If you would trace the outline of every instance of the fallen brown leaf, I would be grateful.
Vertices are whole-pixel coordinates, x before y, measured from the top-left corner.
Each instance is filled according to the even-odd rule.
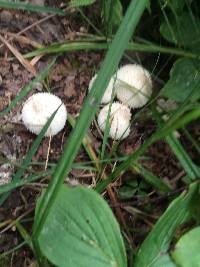
[[[25,68],[35,76],[37,75],[35,74],[37,74],[35,69],[30,63],[28,60],[24,59],[22,55],[19,51],[6,41],[7,40],[0,35],[0,39],[8,48],[14,55]]]

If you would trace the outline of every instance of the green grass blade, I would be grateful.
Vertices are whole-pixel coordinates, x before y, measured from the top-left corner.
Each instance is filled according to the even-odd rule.
[[[92,141],[88,134],[86,134],[82,142],[82,144],[85,150],[89,157],[96,167],[98,166],[98,160],[95,153],[92,148],[91,143],[92,145]],[[75,127],[76,121],[69,113],[67,116],[67,119],[73,129]]]
[[[66,12],[62,10],[57,8],[47,7],[40,6],[28,4],[23,2],[17,1],[18,2],[0,0],[0,8],[13,9],[26,10],[24,11],[37,12],[50,13],[65,16],[67,14]]]
[[[31,58],[35,56],[43,54],[47,54],[62,53],[70,51],[91,50],[106,50],[108,49],[111,42],[97,42],[85,40],[86,41],[83,40],[79,41],[73,41],[65,43],[56,43],[46,47],[37,49],[36,50],[31,52],[24,55],[24,58]],[[147,44],[132,42],[127,45],[126,50],[141,52],[156,53],[172,54],[173,55],[182,56],[190,58],[199,58],[200,56],[197,54],[183,50],[175,48],[169,47],[164,47],[159,45],[153,44]]]
[[[102,146],[101,147],[100,160],[103,160],[105,157],[106,145],[107,147],[108,142],[107,142],[109,137],[110,127],[110,122],[111,110],[115,94],[114,92],[114,88],[112,88],[112,91],[111,100],[109,104],[109,107],[106,120],[105,128],[103,136]],[[101,171],[102,168],[101,167],[99,171]],[[116,81],[116,76],[115,79]]]
[[[171,149],[174,153],[179,161],[179,162],[188,175],[188,177],[192,180],[193,180],[198,177],[200,177],[200,173],[199,170],[190,157],[184,148],[181,143],[177,138],[174,133],[172,133],[168,136],[166,136],[166,140],[169,145]],[[153,113],[159,127],[161,127],[162,124],[163,126],[163,121],[160,114],[158,112],[154,106]],[[182,111],[182,108],[180,108],[174,113],[179,114],[180,111]],[[186,105],[188,101],[186,99],[185,104]]]
[[[140,267],[153,266],[151,267],[164,266],[160,264],[159,265],[159,261],[166,256],[170,243],[176,230],[179,225],[189,220],[193,215],[193,213],[198,204],[199,200],[199,193],[198,195],[199,187],[199,183],[195,183],[190,186],[188,193],[185,192],[182,194],[171,203],[163,215],[159,219],[153,229],[147,237],[140,248],[137,255],[136,261],[133,267]]]
[[[6,194],[0,195],[0,207],[2,205],[9,195],[9,193],[4,193]]]
[[[200,145],[193,137],[187,129],[185,129],[187,128],[183,129],[183,131],[188,140],[192,143],[193,147],[195,148],[199,155],[200,153]]]
[[[43,71],[38,74],[36,78],[23,88],[20,92],[16,97],[6,109],[0,113],[0,117],[4,116],[5,115],[10,112],[13,108],[15,108],[20,101],[31,91],[35,84],[42,81],[46,78],[49,73],[50,70],[54,64],[56,60],[56,57]]]
[[[0,254],[0,260],[7,256],[11,254],[12,256],[14,252],[20,249],[25,245],[26,245],[26,242],[25,241],[23,242],[11,249],[5,252]]]
[[[196,178],[200,177],[200,172],[196,165],[195,165],[190,157],[186,151],[183,147],[178,139],[172,134],[170,134],[170,135],[166,137],[166,139],[171,148],[178,159],[180,163],[188,175],[191,180],[193,180]]]
[[[37,174],[33,174],[23,179],[19,180],[13,180],[10,184],[2,185],[0,188],[0,194],[2,194],[10,191],[19,187],[27,184],[52,174],[52,171],[47,171]],[[0,200],[0,205],[2,204],[1,201],[1,197]]]
[[[58,164],[52,179],[46,192],[41,207],[39,214],[41,214],[38,222],[38,226],[34,234],[34,240],[36,241],[38,236],[49,213],[52,205],[61,186],[68,172],[70,171],[72,163],[78,151],[81,144],[83,138],[86,133],[95,114],[99,105],[102,96],[108,84],[111,77],[115,71],[120,60],[131,36],[145,8],[147,0],[139,0],[135,1],[131,1],[130,5],[128,9],[120,27],[112,43],[92,88],[86,100],[82,109],[81,114],[68,140],[68,142],[65,146],[64,151]],[[35,242],[35,243],[37,247],[37,242]]]
[[[62,53],[70,51],[89,50],[103,50],[108,49],[109,45],[110,44],[104,43],[93,42],[85,41],[75,41],[77,42],[71,41],[73,42],[61,43],[56,43],[46,47],[42,48],[36,50],[26,54],[25,56],[24,54],[24,58],[31,58],[37,55],[43,54],[47,54]]]
[[[68,3],[68,7],[71,7],[69,8],[74,7],[72,8],[78,7],[90,5],[94,3],[95,3],[96,0],[71,0],[69,4]]]
[[[33,247],[30,234],[27,232],[27,231],[19,221],[16,221],[15,225],[22,238],[23,238],[26,243],[30,248],[31,249],[33,250]]]
[[[163,182],[161,178],[159,178],[152,173],[141,165],[142,164],[134,163],[132,166],[133,170],[137,172],[139,174],[144,177],[145,181],[152,185],[154,187],[158,190],[162,192],[170,192],[171,190],[171,189],[167,183]]]

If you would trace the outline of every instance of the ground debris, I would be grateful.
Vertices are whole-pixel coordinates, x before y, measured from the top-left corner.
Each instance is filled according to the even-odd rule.
[[[0,166],[0,186],[2,185],[9,184],[11,182],[12,178],[13,167],[9,164],[3,164],[1,165]]]

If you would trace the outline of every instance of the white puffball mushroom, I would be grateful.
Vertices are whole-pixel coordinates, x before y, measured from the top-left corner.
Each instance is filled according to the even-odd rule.
[[[118,102],[114,102],[111,107],[110,114],[109,113],[109,104],[108,104],[102,108],[98,116],[98,124],[101,130],[105,132],[107,116],[110,115],[109,120],[109,124],[108,128],[110,126],[109,136],[113,139],[117,140],[126,138],[129,135],[130,131],[130,126],[131,114],[130,109],[126,106]]]
[[[37,93],[28,98],[28,99],[25,103],[22,109],[22,120],[27,129],[33,133],[37,135],[38,135],[41,130],[52,114],[57,110],[57,111],[48,129],[45,134],[45,136],[53,136],[55,135],[62,130],[65,125],[67,117],[67,111],[65,106],[62,102],[60,98],[50,93]],[[57,109],[59,107],[58,111]]]
[[[149,99],[152,93],[152,82],[151,77],[149,72],[141,66],[137,64],[129,64],[121,67],[117,72],[117,79],[115,85],[117,97],[123,104],[127,105],[132,108],[139,108],[145,105]]]
[[[112,97],[112,92],[114,89],[115,79],[112,77],[110,80],[108,85],[101,100],[101,104],[106,104],[110,102]],[[90,91],[91,89],[93,84],[97,77],[97,73],[90,81],[88,89]]]

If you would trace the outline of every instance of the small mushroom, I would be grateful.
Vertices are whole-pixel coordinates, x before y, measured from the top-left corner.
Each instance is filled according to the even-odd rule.
[[[45,136],[53,136],[55,135],[62,130],[65,125],[67,117],[67,111],[65,106],[62,102],[61,99],[54,95],[49,93],[37,93],[28,98],[28,99],[25,103],[22,110],[22,120],[27,129],[33,133],[37,135],[41,130],[52,114],[57,110],[56,114],[51,123],[48,129],[45,134]],[[57,111],[58,106],[59,108]]]
[[[112,77],[110,80],[108,85],[101,100],[101,104],[106,104],[110,102],[112,97],[112,92],[114,89],[115,79]],[[90,91],[95,80],[96,80],[97,76],[97,73],[91,80],[89,84],[88,90]]]
[[[130,109],[126,106],[118,102],[114,102],[111,107],[110,114],[109,113],[109,104],[108,104],[102,108],[98,116],[98,124],[101,130],[105,132],[107,116],[110,115],[109,120],[109,126],[110,128],[109,135],[112,139],[116,139],[117,140],[126,138],[129,135],[130,131],[130,126],[131,114]]]
[[[120,68],[117,72],[117,80],[115,84],[116,91],[117,97],[123,104],[127,105],[132,108],[139,108],[145,105],[149,99],[152,93],[152,82],[151,77],[149,72],[141,66],[136,64],[129,64]]]

